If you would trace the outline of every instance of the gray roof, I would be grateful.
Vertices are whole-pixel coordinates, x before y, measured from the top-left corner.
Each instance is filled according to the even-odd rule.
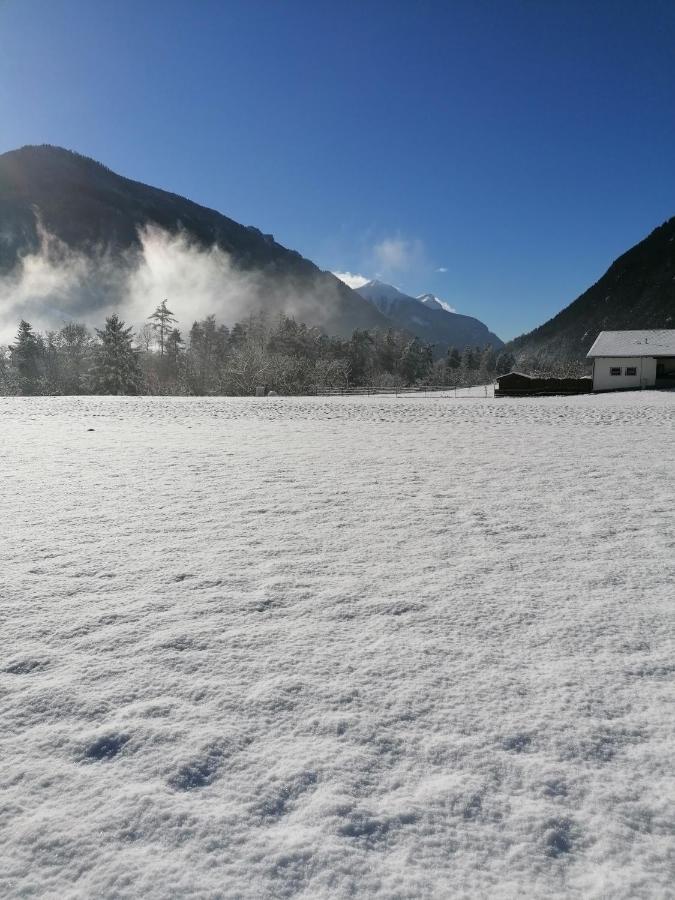
[[[636,357],[675,356],[675,329],[670,330],[614,331],[601,331],[587,354],[587,357]]]

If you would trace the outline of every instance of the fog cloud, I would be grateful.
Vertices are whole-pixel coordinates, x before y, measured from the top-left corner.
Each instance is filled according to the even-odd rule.
[[[12,272],[0,278],[0,344],[13,340],[21,317],[27,320],[38,330],[58,329],[68,321],[81,321],[92,327],[101,327],[106,315],[116,312],[129,324],[138,327],[164,298],[178,319],[181,329],[187,331],[194,320],[213,313],[218,320],[230,325],[264,306],[321,324],[334,310],[338,295],[338,281],[331,287],[329,278],[313,285],[306,277],[299,283],[283,273],[248,272],[237,267],[228,253],[216,246],[206,248],[193,244],[185,234],[170,234],[155,227],[148,227],[139,233],[140,247],[115,256],[103,251],[87,254],[73,251],[56,238],[41,230],[39,252],[24,256]]]

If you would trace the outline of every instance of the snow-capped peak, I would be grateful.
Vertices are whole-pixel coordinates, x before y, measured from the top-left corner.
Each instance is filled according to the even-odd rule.
[[[394,285],[382,281],[378,279],[372,279],[365,284],[362,288],[376,289],[383,295],[389,294],[396,295],[400,295],[402,292]]]
[[[396,286],[381,281],[377,279],[373,279],[360,287],[356,289],[361,295],[372,302],[376,300],[379,301],[396,302],[413,299],[399,290]]]
[[[425,293],[417,297],[418,300],[429,308],[437,310],[442,310],[453,313],[457,311],[447,303],[431,293]]]

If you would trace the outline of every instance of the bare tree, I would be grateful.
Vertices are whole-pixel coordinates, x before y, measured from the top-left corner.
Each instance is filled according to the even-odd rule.
[[[148,354],[155,340],[155,326],[151,324],[144,324],[136,334],[136,341],[139,349]]]

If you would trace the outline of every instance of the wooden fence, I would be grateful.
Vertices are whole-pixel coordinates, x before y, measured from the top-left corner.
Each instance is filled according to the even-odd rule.
[[[457,398],[468,397],[477,398],[494,396],[494,384],[486,385],[454,387],[446,385],[427,385],[407,387],[387,387],[371,386],[325,389],[316,388],[308,393],[313,396],[334,396],[385,395],[392,394],[396,396],[414,394],[430,394],[443,392]]]

